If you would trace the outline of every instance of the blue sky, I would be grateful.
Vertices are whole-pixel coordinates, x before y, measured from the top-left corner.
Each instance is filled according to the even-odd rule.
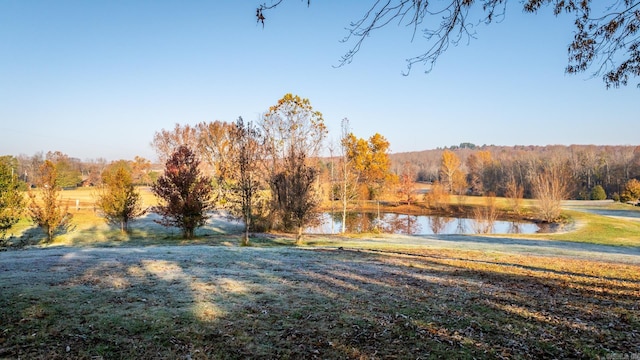
[[[81,159],[132,159],[135,155],[156,159],[150,143],[156,131],[173,128],[175,123],[188,124],[214,120],[233,121],[239,116],[254,121],[287,92],[308,98],[316,110],[322,111],[332,139],[339,138],[341,119],[348,118],[355,136],[367,138],[377,132],[389,139],[392,152],[416,151],[470,142],[481,145],[614,144],[637,145],[640,123],[638,78],[627,88],[606,90],[600,78],[590,79],[590,74],[565,75],[566,46],[572,38],[571,17],[554,18],[549,9],[537,15],[523,14],[518,2],[510,4],[504,22],[477,28],[477,40],[448,49],[429,75],[418,65],[405,77],[405,59],[419,54],[426,45],[419,35],[411,43],[411,29],[393,24],[372,35],[350,65],[334,68],[350,44],[339,42],[347,33],[345,28],[368,8],[366,1],[313,0],[308,8],[305,1],[289,0],[267,15],[265,28],[255,22],[255,7],[264,0],[145,0],[75,1],[2,0],[0,6],[0,154],[31,155],[39,151],[60,151]]]

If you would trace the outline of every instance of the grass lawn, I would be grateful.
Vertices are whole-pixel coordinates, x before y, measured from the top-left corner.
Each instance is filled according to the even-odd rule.
[[[427,250],[412,249],[410,254],[379,251],[281,247],[239,247],[194,245],[121,248],[54,248],[0,253],[0,358],[73,358],[100,359],[123,358],[293,358],[336,358],[359,359],[388,358],[502,358],[525,359],[554,358],[595,358],[640,352],[640,265],[467,251]]]
[[[265,235],[253,238],[251,247],[239,247],[238,225],[217,218],[199,232],[199,238],[188,243],[179,239],[179,231],[160,227],[150,216],[134,223],[132,234],[125,236],[104,224],[92,208],[90,191],[62,192],[74,215],[75,227],[46,246],[0,252],[0,358],[82,359],[145,358],[189,359],[294,359],[455,358],[460,359],[627,358],[640,355],[640,258],[635,250],[640,244],[640,222],[584,212],[568,212],[576,226],[572,232],[536,235],[538,242],[520,238],[499,240],[551,247],[548,253],[533,253],[518,250],[502,251],[494,237],[455,236],[451,237],[354,236],[350,237],[312,236],[304,247],[294,247],[291,236]],[[592,252],[599,248],[620,249],[601,257],[587,252],[579,257],[554,249],[554,240],[629,246],[633,248],[589,245]],[[474,249],[451,245],[475,240],[480,246]],[[26,222],[21,224],[27,236],[39,236]],[[75,209],[75,199],[80,199],[80,209]]]
[[[640,221],[635,221],[576,211],[566,211],[565,213],[569,215],[576,224],[576,228],[571,231],[555,234],[548,234],[544,237],[554,240],[559,240],[576,241],[588,243],[625,246],[640,246]]]

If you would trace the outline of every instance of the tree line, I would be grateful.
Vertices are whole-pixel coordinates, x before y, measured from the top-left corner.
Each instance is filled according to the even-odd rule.
[[[58,198],[62,188],[82,185],[97,186],[96,205],[105,221],[128,233],[130,222],[150,211],[159,215],[158,224],[181,228],[185,238],[192,238],[197,228],[205,225],[212,209],[223,209],[245,224],[242,244],[249,245],[249,232],[278,230],[295,233],[297,241],[301,241],[304,229],[318,222],[321,201],[339,205],[344,233],[345,219],[354,202],[360,200],[374,200],[391,195],[410,205],[418,201],[436,211],[443,210],[452,194],[463,200],[465,196],[506,197],[516,215],[521,213],[521,198],[538,198],[538,219],[555,222],[560,214],[560,201],[564,199],[611,199],[636,202],[640,196],[640,147],[624,146],[522,146],[512,147],[482,146],[466,143],[448,148],[411,153],[391,154],[389,140],[377,133],[362,139],[351,132],[348,119],[343,119],[339,142],[326,144],[327,130],[321,113],[313,108],[309,100],[288,93],[255,122],[245,122],[241,117],[231,123],[218,121],[187,125],[176,124],[173,129],[156,131],[151,145],[163,163],[163,168],[154,172],[150,161],[140,157],[108,163],[103,160],[84,162],[58,152],[25,156],[5,156],[0,158],[0,239],[26,213],[45,233],[49,241],[71,223],[71,214]],[[150,209],[143,208],[136,185],[148,185],[161,203]],[[420,199],[414,191],[414,181],[431,182],[431,190]],[[321,157],[323,146],[329,150],[329,157]],[[26,190],[29,196],[26,200],[21,194]]]
[[[241,117],[232,123],[218,121],[198,123],[194,126],[177,124],[172,130],[162,129],[155,134],[151,144],[164,164],[163,169],[154,173],[148,160],[138,157],[131,161],[124,160],[108,163],[103,160],[84,162],[58,152],[6,158],[2,168],[12,170],[6,186],[14,194],[21,190],[28,190],[29,202],[16,201],[1,208],[14,210],[24,207],[29,217],[46,232],[48,241],[61,229],[70,223],[71,215],[59,200],[59,191],[64,188],[85,185],[99,187],[96,203],[102,217],[109,223],[120,227],[123,232],[128,232],[130,222],[150,211],[159,214],[159,224],[182,228],[184,238],[194,237],[196,228],[204,225],[213,208],[222,208],[245,223],[243,244],[248,244],[250,231],[280,230],[295,233],[297,241],[301,241],[304,228],[318,221],[321,197],[324,193],[320,175],[325,168],[319,156],[328,132],[322,114],[314,109],[309,100],[291,94],[287,94],[260,117],[259,123],[245,122]],[[377,133],[368,140],[360,139],[349,133],[341,141],[350,174],[358,176],[357,186],[370,198],[375,198],[391,177],[388,154],[389,142]],[[136,185],[149,185],[161,204],[151,209],[143,209]],[[9,216],[3,229],[8,229],[19,219],[17,211]]]
[[[551,167],[556,168],[567,185],[566,198],[582,200],[607,198],[625,202],[637,200],[634,190],[635,180],[640,179],[640,146],[553,145],[549,146],[478,146],[468,143],[464,143],[459,146],[452,146],[445,149],[440,149],[391,155],[394,171],[400,173],[402,168],[410,168],[416,181],[432,182],[437,181],[445,181],[450,189],[469,195],[485,195],[489,193],[507,197],[515,186],[521,188],[523,198],[535,198],[535,180],[542,170]],[[447,156],[446,167],[442,168],[443,161]]]

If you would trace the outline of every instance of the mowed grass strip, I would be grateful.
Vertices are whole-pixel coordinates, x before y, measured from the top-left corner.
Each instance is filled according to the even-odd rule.
[[[240,358],[345,358],[352,359],[387,358],[502,358],[525,359],[552,358],[594,358],[619,354],[640,353],[640,265],[454,250],[415,250],[405,254],[359,250],[300,249],[284,247],[249,248],[197,246],[158,246],[142,248],[60,248],[0,253],[0,358]]]
[[[565,211],[576,225],[571,231],[554,234],[546,234],[545,236],[552,240],[562,240],[606,245],[625,246],[632,246],[636,247],[640,246],[640,221],[612,217],[576,211]]]

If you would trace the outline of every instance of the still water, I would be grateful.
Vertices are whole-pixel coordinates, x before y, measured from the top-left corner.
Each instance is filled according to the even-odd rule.
[[[542,229],[536,224],[528,222],[496,221],[490,222],[478,221],[466,218],[456,218],[440,216],[412,215],[389,213],[380,213],[362,212],[356,213],[352,212],[347,214],[346,224],[347,232],[354,233],[378,231],[385,233],[417,235],[440,234],[530,234],[548,231]],[[338,233],[342,230],[342,213],[322,213],[322,225],[307,228],[304,232],[325,234]]]

